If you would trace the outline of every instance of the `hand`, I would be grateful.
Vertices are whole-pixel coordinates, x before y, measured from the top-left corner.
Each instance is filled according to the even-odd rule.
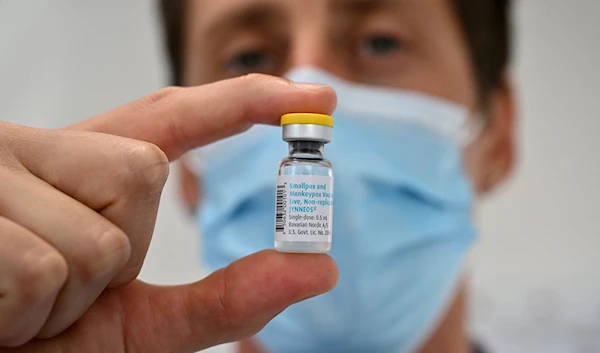
[[[331,290],[337,279],[337,268],[328,256],[283,254],[267,251],[243,259],[195,284],[173,287],[157,287],[134,281],[142,266],[153,230],[161,192],[168,174],[168,163],[191,149],[243,131],[255,123],[276,124],[283,113],[299,111],[330,113],[336,103],[332,89],[324,87],[299,87],[279,78],[252,75],[193,88],[169,88],[64,130],[44,130],[0,123],[0,299],[0,347],[21,347],[16,351],[37,352],[71,351],[94,352],[191,352],[224,342],[243,338],[256,332],[278,313],[292,303]]]

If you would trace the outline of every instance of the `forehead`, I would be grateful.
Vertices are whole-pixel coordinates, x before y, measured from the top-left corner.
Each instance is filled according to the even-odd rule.
[[[393,9],[403,13],[421,17],[427,22],[427,18],[435,14],[436,10],[444,9],[448,0],[217,0],[190,0],[187,13],[193,29],[197,31],[214,31],[218,29],[219,25],[224,26],[230,25],[234,22],[256,22],[272,20],[290,21],[298,17],[322,16],[339,17],[361,14],[380,9]]]

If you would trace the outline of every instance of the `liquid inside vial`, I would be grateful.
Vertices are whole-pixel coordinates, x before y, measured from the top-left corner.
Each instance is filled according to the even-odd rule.
[[[275,240],[275,247],[278,251],[287,252],[318,253],[327,253],[331,248],[333,201],[333,169],[331,163],[323,157],[324,143],[312,141],[294,141],[289,144],[290,155],[280,162],[277,186],[277,206]]]

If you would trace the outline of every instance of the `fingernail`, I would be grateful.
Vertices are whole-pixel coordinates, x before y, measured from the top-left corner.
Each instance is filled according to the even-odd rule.
[[[292,85],[293,85],[298,88],[304,90],[313,90],[320,89],[327,86],[324,85],[308,83],[296,82],[291,81]]]

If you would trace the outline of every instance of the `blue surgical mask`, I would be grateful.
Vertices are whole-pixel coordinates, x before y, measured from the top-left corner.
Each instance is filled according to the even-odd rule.
[[[467,108],[416,92],[376,87],[347,82],[319,69],[300,67],[287,76],[294,81],[328,84],[338,93],[338,106],[333,115],[336,122],[332,143],[326,146],[325,154],[334,166],[336,176],[332,255],[338,265],[340,276],[337,287],[329,293],[292,306],[279,315],[256,336],[270,353],[339,352],[414,352],[433,333],[457,293],[463,263],[476,233],[471,220],[473,193],[464,169],[463,149],[473,135]],[[198,218],[198,224],[203,234],[203,258],[212,269],[220,268],[245,255],[273,246],[275,183],[278,160],[287,154],[287,146],[281,142],[281,128],[260,126],[240,136],[217,143],[202,150],[205,199]]]

